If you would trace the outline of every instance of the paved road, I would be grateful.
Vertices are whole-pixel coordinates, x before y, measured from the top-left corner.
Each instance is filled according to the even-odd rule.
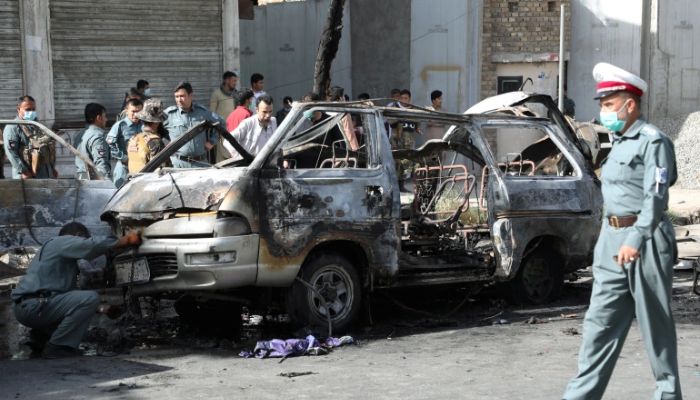
[[[163,399],[232,399],[329,399],[558,399],[568,379],[575,373],[576,357],[580,341],[581,321],[590,287],[585,281],[568,286],[564,298],[549,308],[524,308],[504,307],[497,297],[482,296],[448,318],[429,318],[413,315],[384,302],[374,306],[375,325],[371,328],[360,328],[356,335],[361,340],[359,345],[343,347],[326,356],[293,358],[280,363],[277,359],[242,359],[237,356],[238,348],[230,350],[213,349],[205,350],[172,345],[135,349],[128,354],[110,358],[96,356],[65,360],[0,361],[0,398],[35,399]],[[690,273],[677,273],[674,304],[678,329],[681,379],[686,398],[691,399],[700,392],[700,303],[698,296],[688,295]],[[638,330],[633,326],[605,399],[642,399],[651,397],[654,385]],[[437,304],[425,299],[428,309],[438,314],[450,308],[450,304]],[[290,378],[279,375],[292,372],[310,374]]]

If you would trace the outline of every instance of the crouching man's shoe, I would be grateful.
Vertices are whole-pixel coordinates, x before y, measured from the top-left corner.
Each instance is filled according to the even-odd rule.
[[[82,351],[76,348],[68,347],[70,346],[56,345],[49,342],[45,346],[43,352],[43,358],[48,359],[66,358],[71,357],[75,357],[83,355]]]

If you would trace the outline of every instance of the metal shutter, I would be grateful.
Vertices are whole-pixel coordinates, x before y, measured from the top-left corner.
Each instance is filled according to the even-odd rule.
[[[22,61],[20,31],[19,4],[18,0],[0,0],[0,119],[10,118],[14,118],[16,114],[16,106],[18,98],[23,94],[22,71]]]
[[[210,92],[220,84],[222,69],[222,0],[123,0],[119,1],[97,0],[50,0],[52,58],[53,62],[56,118],[61,127],[83,122],[83,107],[89,102],[99,102],[107,108],[109,118],[113,120],[120,109],[125,92],[140,79],[148,80],[155,96],[161,98],[166,105],[173,104],[172,88],[180,81],[187,80],[193,85],[197,102],[208,106]]]

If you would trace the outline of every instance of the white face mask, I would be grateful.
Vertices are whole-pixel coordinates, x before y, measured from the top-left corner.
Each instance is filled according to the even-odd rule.
[[[152,92],[150,88],[146,88],[144,91],[144,95],[147,96],[151,96]]]

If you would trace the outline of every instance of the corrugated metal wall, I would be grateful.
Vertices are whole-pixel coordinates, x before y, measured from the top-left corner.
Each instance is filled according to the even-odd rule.
[[[173,104],[172,90],[178,81],[189,80],[195,89],[195,100],[207,106],[211,91],[220,85],[222,69],[222,33],[221,0],[151,0],[147,2],[140,0],[50,0],[52,58],[54,75],[56,120],[60,126],[83,121],[84,106],[89,102],[97,102],[106,105],[110,119],[114,119],[120,108],[125,91],[136,85],[137,80],[144,79],[150,82],[154,95],[162,98],[166,104]]]
[[[0,118],[13,118],[16,114],[16,107],[17,99],[23,94],[22,71],[22,60],[20,35],[19,0],[0,0],[0,111]]]
[[[251,21],[240,20],[241,78],[240,87],[250,87],[250,75],[255,72],[263,73],[265,80],[265,90],[274,97],[276,111],[280,107],[282,98],[288,95],[297,100],[312,89],[313,83],[314,64],[322,29],[325,23],[329,5],[329,0],[272,4],[255,8],[255,19]],[[337,55],[333,62],[331,72],[332,85],[344,87],[347,95],[352,95],[351,66],[350,12],[346,2],[343,19],[342,36]]]

